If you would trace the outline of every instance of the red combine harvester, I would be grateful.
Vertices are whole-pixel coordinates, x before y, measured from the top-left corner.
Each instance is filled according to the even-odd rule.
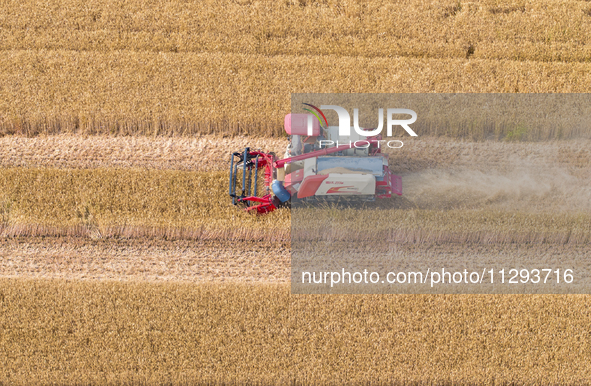
[[[291,199],[312,200],[316,199],[335,200],[344,198],[355,201],[373,201],[377,199],[390,198],[393,194],[402,195],[402,185],[400,176],[392,174],[388,166],[388,155],[381,152],[380,142],[381,136],[365,137],[352,130],[344,145],[335,126],[321,127],[318,120],[310,120],[308,114],[288,114],[285,118],[285,129],[290,138],[290,143],[283,159],[277,159],[274,153],[267,153],[246,149],[242,152],[231,153],[229,191],[233,205],[241,204],[245,206],[245,210],[262,214],[270,212],[279,207],[290,205]],[[259,173],[264,170],[264,186],[258,187]],[[239,179],[241,182],[239,195],[236,191]]]

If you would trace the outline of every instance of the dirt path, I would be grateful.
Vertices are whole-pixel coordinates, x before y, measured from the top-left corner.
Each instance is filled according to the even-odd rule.
[[[31,167],[83,168],[106,167],[132,167],[213,171],[227,169],[230,152],[240,150],[247,146],[275,152],[279,155],[283,153],[287,144],[287,139],[237,137],[233,138],[223,138],[211,136],[203,136],[195,138],[79,136],[75,135],[55,135],[29,138],[14,136],[0,137],[0,167],[26,166]],[[445,138],[421,137],[416,139],[404,140],[404,148],[389,150],[391,168],[401,174],[421,171],[427,169],[437,169],[463,166],[502,170],[519,166],[546,165],[563,166],[576,171],[586,171],[586,176],[591,176],[591,140],[570,140],[550,142],[472,142]]]
[[[290,263],[289,245],[285,243],[243,242],[214,243],[181,241],[147,240],[117,240],[91,241],[85,238],[21,238],[3,240],[0,246],[0,277],[131,280],[148,281],[177,281],[200,282],[208,281],[227,282],[288,282]]]
[[[113,167],[124,168],[131,167],[155,169],[166,169],[207,171],[226,170],[231,151],[237,151],[248,147],[283,153],[287,143],[287,139],[249,138],[244,137],[226,138],[203,136],[194,138],[178,137],[119,137],[97,136],[54,135],[29,138],[13,136],[0,137],[0,167],[33,167],[82,168]]]

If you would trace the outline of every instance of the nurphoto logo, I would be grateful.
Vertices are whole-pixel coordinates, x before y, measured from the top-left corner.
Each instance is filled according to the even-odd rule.
[[[302,103],[306,106],[304,110],[312,114],[307,117],[307,132],[308,136],[313,136],[313,115],[319,121],[320,125],[328,128],[328,122],[322,109],[331,109],[335,111],[339,117],[338,134],[339,138],[351,137],[351,127],[353,127],[355,133],[364,138],[371,137],[375,137],[381,134],[384,126],[384,108],[378,108],[378,127],[372,130],[368,130],[364,129],[359,126],[359,108],[353,108],[353,125],[351,126],[351,120],[349,112],[343,107],[335,105],[321,105],[320,108],[308,103]],[[388,108],[386,115],[386,133],[387,137],[392,137],[394,126],[400,126],[411,136],[415,137],[419,136],[415,132],[409,125],[417,121],[417,113],[413,110],[402,108]],[[352,141],[348,141],[358,148],[365,148],[370,146],[369,142],[362,139]],[[334,145],[339,146],[339,141],[321,139],[319,143],[321,147]],[[387,141],[387,146],[391,148],[399,148],[403,147],[403,142],[399,140]],[[409,119],[395,119],[394,116],[409,115]],[[380,142],[377,146],[380,147]]]

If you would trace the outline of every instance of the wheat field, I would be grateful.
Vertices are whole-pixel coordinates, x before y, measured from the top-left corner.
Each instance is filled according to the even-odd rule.
[[[500,59],[546,62],[586,62],[591,57],[586,36],[591,30],[588,3],[576,1],[458,1],[450,0],[431,2],[408,0],[400,7],[383,0],[364,2],[354,0],[264,1],[230,1],[222,3],[209,0],[186,3],[171,1],[164,5],[155,1],[139,1],[118,2],[103,0],[91,4],[78,0],[55,0],[40,7],[28,2],[4,2],[1,22],[3,29],[2,50],[33,50],[114,51],[121,50],[177,53],[211,51],[272,55],[333,55],[347,57],[394,57]]]
[[[290,108],[290,93],[498,93],[587,93],[591,69],[591,4],[586,1],[464,1],[252,0],[183,2],[50,0],[42,2],[0,1],[0,374],[0,384],[120,385],[265,384],[535,385],[591,383],[589,295],[290,295],[292,214],[284,209],[263,217],[249,215],[229,204],[226,172],[230,153],[248,146],[281,153],[287,143],[281,121]],[[506,261],[578,260],[586,267],[591,235],[591,132],[585,125],[562,130],[531,126],[523,136],[510,127],[470,130],[463,126],[424,126],[419,140],[405,139],[404,152],[390,151],[391,169],[403,177],[405,196],[383,202],[381,236],[392,241],[390,251],[401,260],[416,261],[427,256],[469,261],[476,255]],[[324,243],[342,237],[344,231],[327,223],[330,215],[355,216],[355,209],[323,209],[327,218],[303,217],[305,229]]]
[[[93,134],[189,136],[199,134],[282,136],[281,119],[289,109],[290,93],[303,92],[341,93],[364,92],[380,93],[423,92],[584,92],[588,90],[590,50],[587,37],[591,27],[591,8],[582,1],[520,1],[509,3],[490,0],[473,2],[444,1],[438,2],[406,1],[398,7],[386,1],[292,1],[168,2],[163,6],[157,2],[101,0],[90,4],[76,0],[53,0],[41,6],[28,2],[7,1],[0,4],[0,85],[0,133],[30,135],[67,132]],[[435,127],[425,134],[442,134]]]
[[[470,296],[466,295],[372,296],[290,296],[288,285],[204,284],[134,282],[0,279],[0,323],[2,327],[0,379],[9,384],[270,384],[550,384],[587,384],[590,370],[589,296]]]

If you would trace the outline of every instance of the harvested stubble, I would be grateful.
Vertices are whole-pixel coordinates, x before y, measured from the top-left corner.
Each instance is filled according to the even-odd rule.
[[[240,241],[225,241],[157,240],[135,239],[127,240],[107,239],[91,241],[82,237],[60,237],[54,238],[40,237],[38,238],[15,238],[5,239],[0,242],[0,277],[38,278],[58,278],[72,280],[111,280],[209,282],[241,282],[245,283],[260,282],[288,282],[290,265],[290,244],[278,242]]]
[[[347,384],[374,383],[397,384],[419,383],[424,384],[588,384],[591,380],[589,296],[290,296],[288,285],[196,285],[169,283],[137,283],[24,280],[0,279],[0,324],[3,332],[0,339],[0,381],[17,385],[34,383],[103,384],[139,383],[144,384],[246,383]]]
[[[288,143],[287,139],[258,138],[246,137],[222,138],[218,136],[200,136],[196,138],[182,138],[127,136],[83,136],[64,134],[32,137],[12,136],[0,137],[0,166],[5,168],[18,167],[70,168],[77,169],[116,167],[205,171],[229,171],[229,152],[249,148],[275,152],[281,159]],[[520,168],[537,168],[546,170],[559,167],[575,176],[585,179],[591,178],[591,140],[573,140],[530,142],[484,141],[478,142],[420,135],[416,138],[403,138],[404,149],[385,149],[390,158],[390,167],[397,173],[405,175],[436,169],[467,168],[488,172],[495,170],[501,173]]]
[[[308,242],[303,245],[275,242],[224,241],[158,240],[133,239],[129,240],[89,240],[81,237],[69,238],[28,237],[5,239],[0,244],[0,277],[47,279],[189,282],[289,283],[294,251],[299,269],[308,263],[313,262],[312,268],[318,267],[319,251],[332,251],[333,255],[338,254],[343,243],[327,242]],[[566,263],[583,277],[591,251],[591,244],[563,244],[557,243],[531,244],[417,243],[380,243],[378,239],[375,244],[371,244],[371,254],[363,243],[349,242],[344,246],[348,249],[339,258],[339,263],[350,260],[354,267],[362,262],[365,268],[381,268],[385,266],[392,270],[396,268],[393,262],[420,262],[462,271],[469,260],[472,270],[493,263],[497,266],[511,267],[515,265],[515,256],[519,257],[520,264],[533,267],[560,262],[559,266],[564,267]],[[578,280],[578,288],[582,288],[582,283]]]
[[[195,138],[179,137],[174,138],[164,137],[121,136],[81,136],[68,134],[35,137],[9,136],[0,137],[0,167],[38,167],[79,169],[96,168],[126,168],[165,169],[203,171],[227,171],[229,167],[230,152],[242,150],[246,147],[283,154],[287,145],[287,139],[257,138],[244,137],[224,138],[213,136],[199,136]]]
[[[476,210],[420,210],[339,208],[334,206],[326,209],[308,208],[297,209],[292,213],[291,236],[293,241],[350,241],[354,240],[389,244],[412,243],[428,245],[432,243],[445,244],[449,243],[492,244],[546,244],[587,244],[591,242],[591,216],[587,214],[530,213],[484,209]]]

